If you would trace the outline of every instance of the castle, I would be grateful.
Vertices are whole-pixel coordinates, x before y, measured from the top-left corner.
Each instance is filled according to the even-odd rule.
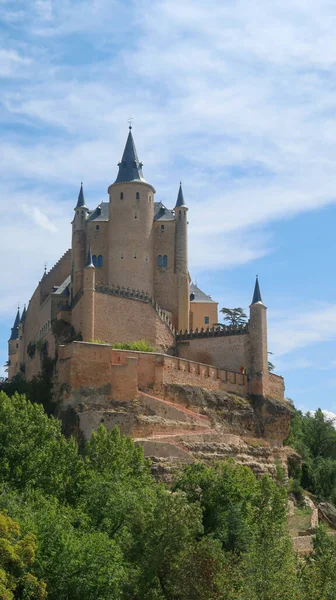
[[[157,388],[159,381],[166,381],[162,373],[173,369],[172,381],[185,381],[188,373],[188,382],[212,389],[221,389],[239,394],[284,399],[284,379],[268,371],[267,328],[266,307],[262,300],[258,279],[255,284],[248,323],[239,327],[218,327],[218,304],[191,282],[188,269],[188,208],[180,184],[174,209],[170,209],[155,199],[155,188],[145,180],[130,128],[116,179],[108,188],[108,201],[102,202],[93,210],[88,209],[81,185],[72,223],[72,246],[49,272],[45,272],[22,315],[18,310],[9,341],[8,373],[9,379],[21,372],[29,380],[40,372],[41,364],[38,350],[43,344],[50,358],[57,357],[57,373],[60,383],[80,390],[84,380],[91,390],[105,383],[114,386],[113,399],[128,399],[137,387],[152,385]],[[145,359],[141,353],[127,352],[125,356],[112,350],[112,343],[145,339],[157,349]],[[129,367],[122,372],[113,367]]]

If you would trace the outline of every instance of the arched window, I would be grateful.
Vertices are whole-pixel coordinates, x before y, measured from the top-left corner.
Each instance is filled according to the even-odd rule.
[[[124,196],[123,192],[120,192],[120,198],[121,200],[125,197]]]
[[[101,255],[98,256],[97,265],[98,267],[102,267],[103,265],[103,256]]]
[[[168,267],[168,259],[167,255],[164,255],[163,258],[163,267]]]
[[[164,225],[161,225],[161,232],[165,231],[164,230]]]
[[[138,192],[136,192],[136,199],[139,200],[140,198],[140,193]]]
[[[93,264],[96,268],[97,264],[97,256],[95,255],[94,256],[93,254],[92,259]]]
[[[159,255],[158,258],[158,267],[162,267],[163,266],[162,255]]]

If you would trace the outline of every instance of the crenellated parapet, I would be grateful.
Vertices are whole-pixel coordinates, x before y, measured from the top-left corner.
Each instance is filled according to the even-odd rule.
[[[180,331],[176,333],[176,340],[179,341],[209,337],[221,337],[239,335],[245,335],[249,333],[248,324],[237,326],[224,326],[218,327],[214,326],[211,328],[197,328],[194,330],[190,330]]]

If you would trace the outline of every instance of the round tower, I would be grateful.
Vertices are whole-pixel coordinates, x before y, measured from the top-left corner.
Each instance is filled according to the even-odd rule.
[[[153,237],[154,199],[155,189],[145,181],[142,172],[142,164],[138,158],[130,126],[127,140],[119,168],[117,179],[108,189],[110,203],[109,220],[109,239],[108,280],[109,284],[126,288],[143,290],[151,296],[154,296],[153,281]]]
[[[88,209],[85,203],[83,188],[83,184],[81,183],[77,204],[74,210],[75,210],[74,218],[72,222],[72,299],[83,287],[83,271],[85,263],[86,253],[86,236],[85,225],[88,213]]]
[[[189,284],[188,265],[188,237],[187,232],[188,222],[187,218],[188,209],[185,203],[182,188],[181,182],[175,207],[175,220],[176,224],[175,235],[175,271],[177,278],[178,302],[178,330],[184,331],[189,328],[190,300]]]
[[[268,368],[267,328],[267,309],[262,300],[258,277],[257,275],[252,302],[250,306],[250,317],[248,329],[250,344],[250,365],[249,374],[251,378],[250,383],[250,393],[256,395],[267,395],[269,375]]]

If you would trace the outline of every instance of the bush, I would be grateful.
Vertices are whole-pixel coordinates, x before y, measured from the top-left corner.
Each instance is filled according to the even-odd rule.
[[[112,346],[114,349],[127,350],[143,352],[155,352],[156,348],[147,341],[145,340],[138,340],[140,341],[130,342],[118,342],[113,344]]]

